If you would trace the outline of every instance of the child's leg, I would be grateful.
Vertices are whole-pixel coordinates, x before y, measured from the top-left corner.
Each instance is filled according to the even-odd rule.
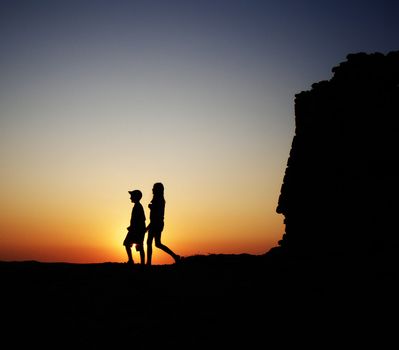
[[[174,258],[174,259],[177,263],[180,259],[180,256],[178,255],[165,245],[161,243],[161,233],[163,232],[158,232],[154,235],[155,237],[155,246],[160,249],[162,250]]]
[[[147,265],[151,265],[152,263],[152,247],[153,237],[152,230],[150,229],[148,234],[147,241]]]
[[[140,257],[141,265],[144,265],[145,263],[145,254],[143,245],[140,245],[139,254],[140,252]]]
[[[125,245],[125,247],[128,257],[128,262],[130,263],[134,263],[132,255],[131,247],[129,245]]]

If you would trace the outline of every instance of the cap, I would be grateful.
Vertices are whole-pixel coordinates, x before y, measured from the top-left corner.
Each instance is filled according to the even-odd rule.
[[[128,191],[128,193],[132,196],[137,198],[140,199],[142,198],[142,192],[139,190],[131,190],[133,191]]]

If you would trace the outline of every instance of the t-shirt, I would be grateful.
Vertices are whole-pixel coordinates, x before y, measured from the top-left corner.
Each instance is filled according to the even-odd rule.
[[[152,224],[160,224],[164,222],[165,201],[163,198],[153,198],[149,206],[150,208],[150,220]]]
[[[146,230],[146,225],[145,223],[146,219],[143,207],[140,203],[135,203],[132,210],[131,216],[130,225],[127,229],[131,232],[145,232]]]

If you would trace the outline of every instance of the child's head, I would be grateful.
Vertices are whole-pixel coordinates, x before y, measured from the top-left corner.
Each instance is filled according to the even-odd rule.
[[[163,196],[164,191],[164,187],[162,183],[158,182],[153,185],[153,193],[154,195],[158,195]]]
[[[135,203],[140,201],[142,197],[142,192],[139,190],[134,190],[132,191],[128,191],[130,194],[131,201]]]

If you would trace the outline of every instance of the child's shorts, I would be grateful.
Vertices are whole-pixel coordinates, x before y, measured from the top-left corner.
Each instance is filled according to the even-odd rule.
[[[133,244],[136,244],[136,250],[138,250],[141,248],[139,247],[143,245],[144,236],[145,232],[141,234],[139,233],[141,232],[133,231],[129,231],[126,236],[123,242],[123,245],[127,247],[132,247]]]

